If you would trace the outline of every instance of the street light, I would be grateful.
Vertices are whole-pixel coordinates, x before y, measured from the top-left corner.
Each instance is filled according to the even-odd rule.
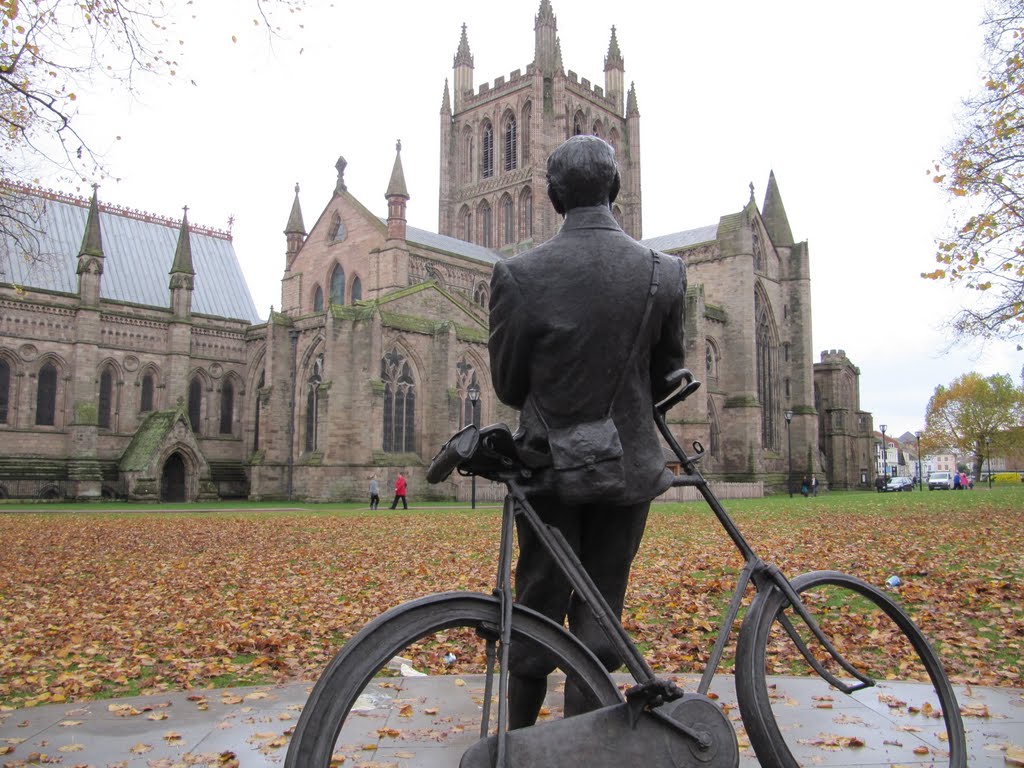
[[[480,387],[476,382],[474,377],[474,380],[467,389],[467,395],[471,403],[472,409],[472,424],[478,427],[479,415]],[[476,474],[471,475],[471,508],[475,510],[476,504]]]
[[[921,430],[915,433],[917,444],[918,482],[919,487],[918,491],[923,490],[923,481],[921,457],[921,453],[920,442],[922,434]]]
[[[988,484],[990,489],[992,488],[993,478],[992,479],[991,460],[991,437],[987,435],[985,439],[987,450],[988,474]]]
[[[888,479],[887,470],[887,457],[885,440],[885,436],[887,425],[881,423],[880,428],[882,436],[882,445],[881,447],[882,451],[883,473],[883,479],[886,483]]]
[[[788,462],[787,485],[791,499],[793,495],[792,484],[792,459],[791,436],[790,423],[795,413],[791,410],[786,410],[784,414],[787,432],[787,446]]]

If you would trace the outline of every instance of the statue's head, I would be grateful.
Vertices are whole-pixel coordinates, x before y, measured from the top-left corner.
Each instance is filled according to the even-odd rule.
[[[549,156],[547,163],[548,194],[557,213],[563,214],[577,207],[609,205],[615,200],[621,184],[613,147],[598,137],[590,135],[577,135],[567,140]]]

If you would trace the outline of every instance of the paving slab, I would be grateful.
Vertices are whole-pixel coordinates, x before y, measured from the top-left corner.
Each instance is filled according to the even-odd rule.
[[[0,711],[0,768],[56,763],[77,768],[184,768],[188,766],[225,768],[237,761],[238,768],[266,768],[283,765],[288,739],[312,685],[298,684],[201,691]],[[921,707],[928,697],[923,685],[887,682],[849,698],[835,693],[820,679],[772,677],[772,708],[803,766],[933,766],[944,747],[942,723],[911,710],[911,706]],[[375,681],[358,701],[339,738],[335,752],[345,768],[457,768],[462,752],[478,739],[484,695],[482,676],[385,677]],[[1005,751],[1009,745],[1024,747],[1024,690],[958,686],[957,692],[965,717],[971,768],[1005,768]],[[718,675],[711,689],[738,733],[742,768],[759,766],[742,727],[731,675]],[[553,675],[541,719],[560,718],[564,681]],[[696,690],[697,676],[673,677],[685,690]],[[616,676],[621,686],[629,686],[628,676]],[[864,746],[837,746],[853,739]]]

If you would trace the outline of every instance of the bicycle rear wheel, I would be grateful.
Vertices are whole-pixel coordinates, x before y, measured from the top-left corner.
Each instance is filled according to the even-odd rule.
[[[423,657],[424,653],[439,656],[456,642],[462,657],[483,659],[486,639],[497,636],[501,606],[498,598],[476,593],[451,592],[428,596],[396,607],[379,616],[348,641],[328,665],[316,684],[303,710],[292,737],[285,763],[285,768],[329,768],[342,727],[360,696],[378,673],[398,656]],[[616,686],[595,656],[565,629],[539,614],[519,606],[513,606],[512,643],[532,643],[537,649],[550,655],[595,708],[622,702]]]
[[[737,696],[745,729],[762,767],[795,768],[825,754],[822,750],[855,749],[859,764],[943,765],[960,768],[966,766],[966,741],[958,703],[938,657],[917,626],[888,595],[855,577],[832,571],[818,571],[796,577],[791,584],[831,642],[856,670],[875,679],[876,685],[847,695],[822,683],[819,677],[796,680],[786,675],[816,675],[782,625],[787,619],[818,661],[845,684],[855,682],[853,676],[841,669],[813,637],[777,586],[758,593],[744,619],[737,646],[736,677]],[[805,712],[802,719],[815,724],[796,723],[791,713],[781,728],[775,716],[795,712],[794,705],[826,710],[812,715]],[[893,682],[914,682],[905,687]]]

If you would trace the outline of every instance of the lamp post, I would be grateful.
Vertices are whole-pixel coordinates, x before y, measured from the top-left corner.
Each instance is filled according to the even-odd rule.
[[[919,485],[918,491],[923,490],[923,480],[920,443],[922,434],[921,430],[914,433],[917,441],[918,487]]]
[[[991,489],[993,481],[991,466],[991,437],[987,435],[985,439],[986,445],[988,469],[988,481],[989,489]]]
[[[887,483],[888,478],[887,471],[887,458],[885,436],[887,425],[881,423],[880,428],[882,436],[882,443],[881,448],[882,452],[883,472],[883,480]]]
[[[784,414],[787,432],[787,456],[788,460],[787,485],[789,495],[792,499],[793,494],[792,485],[792,463],[791,434],[790,423],[795,413],[791,410],[786,410]]]
[[[479,416],[480,388],[474,379],[467,390],[467,395],[471,403],[472,411],[472,424],[478,427]],[[471,508],[475,510],[476,504],[476,474],[471,475]]]

